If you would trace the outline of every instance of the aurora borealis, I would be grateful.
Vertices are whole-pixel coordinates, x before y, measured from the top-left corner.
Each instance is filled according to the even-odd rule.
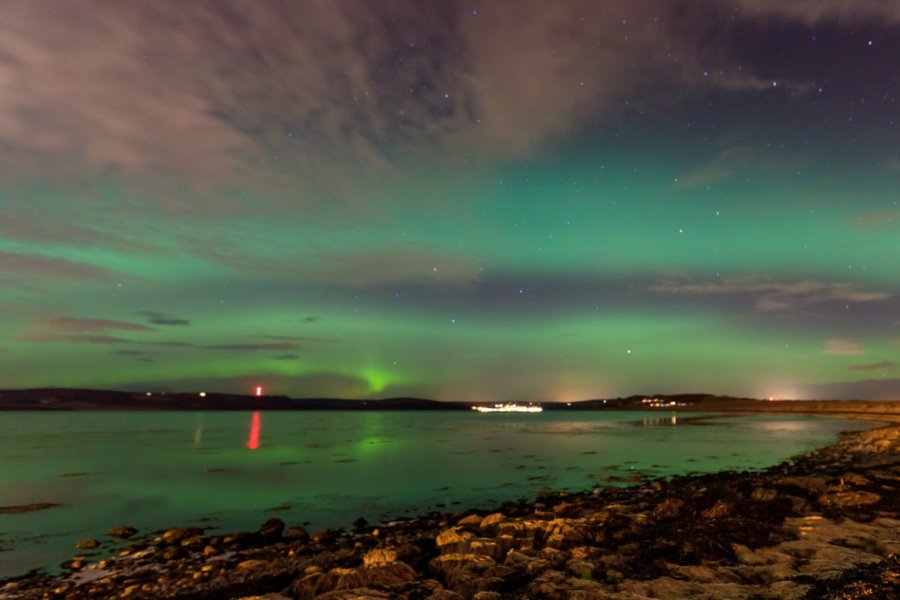
[[[249,392],[260,383],[271,394],[365,398],[412,395],[448,400],[573,400],[643,393],[709,392],[753,397],[900,397],[900,110],[900,6],[887,2],[733,0],[660,2],[623,0],[612,2],[33,2],[8,2],[0,33],[0,388],[48,386]]]

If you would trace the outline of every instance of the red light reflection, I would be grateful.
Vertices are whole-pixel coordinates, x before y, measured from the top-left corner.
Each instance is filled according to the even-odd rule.
[[[249,435],[246,447],[252,450],[258,449],[260,444],[259,440],[261,425],[260,414],[257,410],[252,413],[252,417]]]

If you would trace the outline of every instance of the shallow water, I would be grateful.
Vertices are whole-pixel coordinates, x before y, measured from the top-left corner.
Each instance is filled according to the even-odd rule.
[[[219,530],[254,530],[271,515],[312,530],[346,526],[361,516],[373,523],[430,511],[493,506],[506,499],[532,498],[540,489],[580,490],[643,472],[653,476],[767,467],[789,456],[833,442],[838,431],[870,427],[868,423],[793,415],[767,415],[735,417],[616,412],[516,414],[480,414],[465,412],[272,412],[257,413],[111,412],[60,413],[9,412],[0,415],[0,507],[56,502],[62,506],[17,514],[0,513],[0,577],[20,574],[32,568],[53,568],[76,553],[72,544],[122,524],[134,525],[144,532],[167,527],[196,525]]]

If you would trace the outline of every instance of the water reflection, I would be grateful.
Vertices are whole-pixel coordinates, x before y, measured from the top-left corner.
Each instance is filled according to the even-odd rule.
[[[678,424],[677,420],[677,416],[674,414],[669,417],[661,417],[645,418],[641,421],[643,426],[675,426]]]
[[[261,426],[260,417],[260,411],[253,411],[252,416],[249,435],[246,447],[252,450],[258,449],[260,444],[259,439]]]

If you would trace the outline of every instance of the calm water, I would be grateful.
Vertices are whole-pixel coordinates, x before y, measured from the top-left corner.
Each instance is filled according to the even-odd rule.
[[[542,488],[578,490],[602,483],[605,477],[630,474],[632,470],[658,475],[767,466],[800,452],[832,442],[838,431],[869,427],[864,423],[798,416],[717,417],[698,421],[665,413],[545,413],[534,415],[451,413],[266,412],[262,413],[101,412],[95,413],[0,413],[0,507],[46,502],[61,503],[61,507],[20,514],[0,514],[0,578],[38,567],[52,568],[75,553],[74,542],[89,537],[101,538],[112,527],[126,523],[145,531],[179,525],[198,525],[223,530],[252,530],[272,515],[292,524],[306,523],[311,530],[347,526],[361,515],[373,523],[402,515],[492,505],[508,499],[531,498]]]

